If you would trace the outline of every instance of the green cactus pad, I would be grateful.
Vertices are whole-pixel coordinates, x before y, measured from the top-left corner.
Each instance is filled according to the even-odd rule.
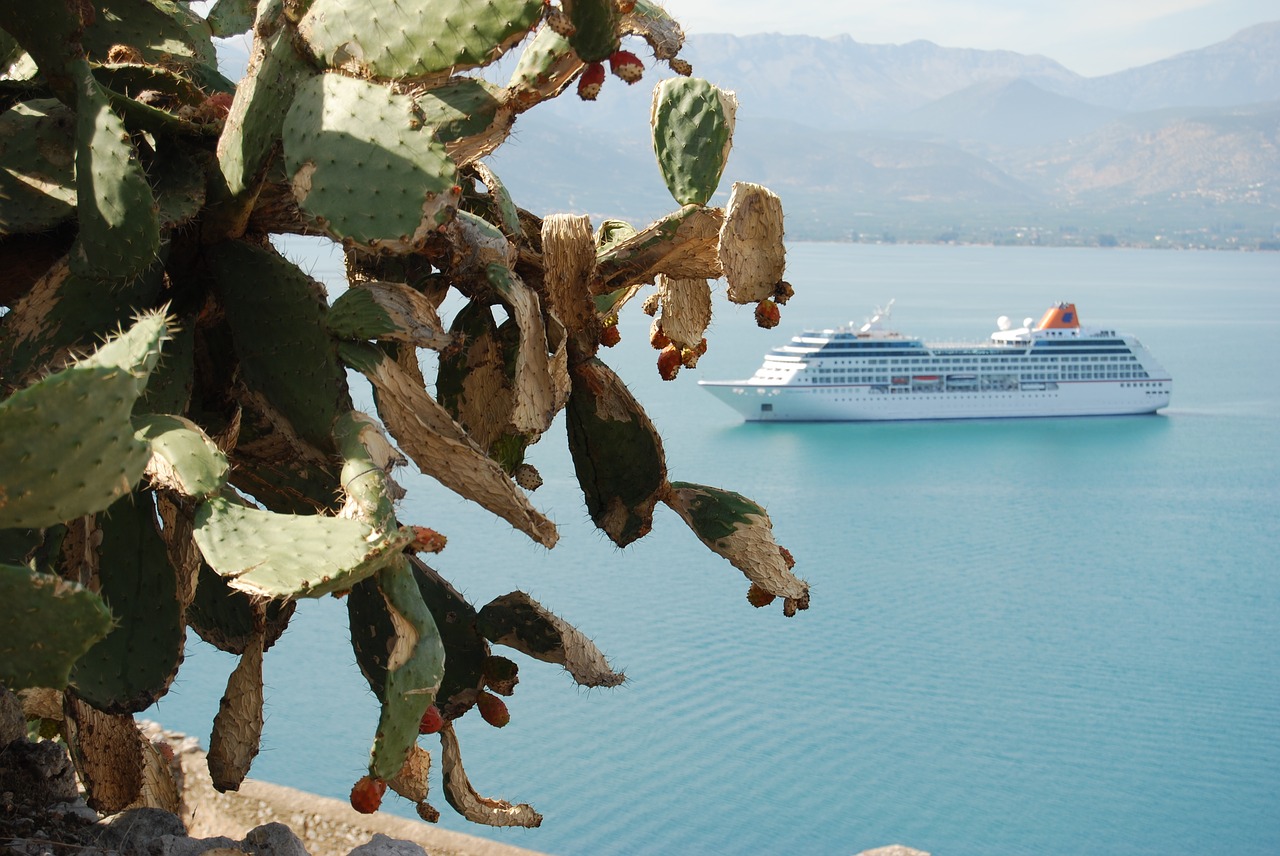
[[[574,0],[563,5],[576,31],[567,39],[583,62],[603,62],[619,47],[619,28],[622,17],[616,0]]]
[[[0,527],[43,527],[107,508],[141,478],[149,456],[147,444],[135,438],[129,415],[155,362],[164,329],[163,317],[153,315],[85,360],[11,396],[0,407]]]
[[[228,37],[243,33],[252,28],[257,11],[258,0],[217,0],[216,4],[210,9],[206,19],[211,28],[213,35],[217,37]]]
[[[554,97],[564,90],[582,68],[583,62],[573,49],[568,40],[547,26],[538,29],[533,39],[527,43],[510,78],[509,87],[522,108],[527,109],[541,101]]]
[[[172,333],[172,338],[165,345],[162,357],[151,374],[142,397],[135,406],[135,413],[186,413],[194,384],[195,340],[194,329],[194,319],[183,319]]]
[[[452,217],[460,194],[455,165],[433,134],[414,100],[375,83],[337,74],[323,74],[300,85],[282,127],[285,163],[299,206],[333,237],[376,249],[403,251],[413,248]]]
[[[778,546],[772,534],[772,524],[765,509],[753,501],[735,492],[693,483],[672,482],[662,498],[665,503],[680,515],[704,544],[726,559],[752,582],[771,594],[787,598],[801,608],[808,608],[809,586],[792,573],[790,556]]]
[[[345,512],[375,528],[386,530],[397,528],[393,503],[396,496],[403,494],[403,490],[394,487],[388,476],[391,466],[403,461],[382,432],[381,426],[371,417],[359,411],[351,411],[337,418],[334,428],[335,444],[343,462],[340,478],[347,500]]]
[[[41,77],[46,81],[58,99],[69,105],[75,104],[76,75],[73,67],[80,55],[78,34],[82,27],[78,7],[65,3],[27,3],[8,2],[0,4],[0,30],[9,35],[26,51],[38,66]]]
[[[79,63],[76,165],[77,206],[79,231],[70,255],[72,273],[114,280],[130,279],[142,273],[155,262],[160,245],[158,210],[145,174],[124,125],[111,108],[105,92],[93,77],[87,64]]]
[[[118,622],[111,632],[78,660],[70,678],[80,697],[107,713],[135,713],[145,709],[166,693],[182,660],[185,630],[184,609],[178,598],[177,576],[169,563],[165,546],[156,528],[154,501],[151,492],[135,492],[98,517],[103,539],[98,551],[100,592]]]
[[[520,651],[538,660],[563,665],[578,684],[588,687],[617,686],[625,682],[625,675],[610,668],[603,654],[584,634],[548,610],[524,592],[516,591],[494,599],[481,610],[477,618],[480,631],[491,641]]]
[[[401,342],[415,346],[440,350],[449,346],[454,339],[444,330],[435,306],[429,298],[405,283],[372,282],[355,282],[335,300],[325,318],[326,326],[332,334],[340,338],[358,341],[366,339]]]
[[[100,62],[105,62],[112,47],[124,44],[137,50],[148,64],[188,67],[206,66],[216,69],[217,59],[210,27],[183,3],[166,0],[97,0],[98,12],[86,24],[81,40],[88,58]]]
[[[682,205],[705,205],[715,192],[726,164],[732,141],[736,103],[733,95],[700,78],[675,77],[663,80],[654,89],[651,122],[654,149],[663,178],[673,197]]]
[[[297,600],[273,599],[262,605],[260,600],[244,592],[231,588],[227,580],[202,563],[199,575],[195,595],[186,612],[187,624],[205,641],[223,651],[237,655],[243,654],[247,645],[258,643],[260,628],[263,633],[262,642],[265,651],[281,636],[296,609]]]
[[[501,89],[485,81],[467,78],[452,80],[446,84],[432,88],[416,97],[417,106],[421,112],[424,126],[433,129],[436,138],[442,143],[451,143],[466,137],[478,135],[486,131],[493,122],[501,106]]]
[[[234,504],[217,496],[206,501],[196,510],[194,537],[207,563],[236,589],[265,597],[316,597],[350,588],[353,584],[370,575],[389,562],[412,540],[412,530],[377,531],[362,521],[315,515],[285,515]]]
[[[247,385],[266,396],[272,406],[284,416],[302,438],[320,450],[332,449],[331,430],[336,417],[350,408],[345,379],[333,342],[324,329],[326,305],[323,287],[273,250],[256,246],[243,241],[227,241],[208,249],[206,255],[220,295]]]
[[[0,116],[0,235],[45,231],[74,216],[76,201],[75,168],[75,113],[56,100],[40,99],[16,104]]]
[[[200,212],[206,201],[206,175],[209,171],[210,155],[173,139],[168,139],[160,146],[159,155],[148,170],[148,176],[153,185],[158,207],[158,218],[162,228],[168,229],[188,223]]]
[[[216,493],[225,485],[229,469],[227,458],[195,423],[182,417],[166,415],[147,415],[133,419],[139,438],[149,443],[152,457],[148,472],[154,484],[177,491],[185,496],[200,498]]]
[[[390,779],[399,772],[417,739],[422,715],[435,699],[445,672],[445,649],[435,622],[410,571],[407,558],[400,554],[396,560],[379,570],[374,580],[385,601],[395,629],[395,635],[389,640],[387,668],[380,717],[369,766],[370,774],[382,779]]]
[[[106,636],[112,625],[112,615],[100,596],[74,583],[67,582],[56,576],[34,572],[30,568],[0,564],[0,601],[5,604],[6,620],[0,623],[0,683],[12,691],[38,687],[61,689],[66,687],[73,665],[94,643]]]
[[[238,87],[217,146],[219,164],[231,197],[240,199],[254,187],[279,144],[285,117],[297,88],[306,79],[315,75],[315,70],[293,49],[291,29],[283,26],[269,38],[255,40],[244,79]]]
[[[297,26],[300,34],[320,63],[332,68],[351,65],[372,77],[403,78],[455,72],[488,65],[523,38],[542,16],[542,0],[436,0],[428,5],[404,0],[369,0],[356,6],[342,0],[315,0]]]
[[[591,519],[617,546],[625,546],[648,533],[652,526],[653,510],[666,479],[666,466],[661,441],[651,421],[618,376],[598,359],[592,358],[570,368],[572,387],[566,411],[569,447]]]
[[[5,317],[6,334],[0,337],[0,363],[6,366],[7,382],[16,385],[34,380],[50,368],[61,365],[69,353],[87,351],[131,322],[133,317],[155,305],[165,282],[163,265],[158,262],[132,281],[107,287],[98,279],[71,274],[69,262],[65,258],[53,264]],[[162,258],[167,254],[162,246]]]

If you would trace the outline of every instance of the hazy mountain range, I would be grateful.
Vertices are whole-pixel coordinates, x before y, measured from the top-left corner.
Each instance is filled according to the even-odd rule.
[[[945,48],[922,40],[903,45],[865,45],[849,37],[694,35],[683,52],[699,75],[734,89],[740,102],[737,133],[721,196],[735,179],[761,182],[782,196],[794,238],[933,239],[1159,243],[1270,246],[1280,230],[1280,21],[1253,26],[1220,43],[1126,71],[1086,79],[1048,58],[1008,52]],[[674,208],[653,160],[648,131],[649,98],[659,70],[634,87],[611,77],[597,102],[584,104],[570,94],[518,118],[513,139],[492,162],[524,206],[646,221]]]

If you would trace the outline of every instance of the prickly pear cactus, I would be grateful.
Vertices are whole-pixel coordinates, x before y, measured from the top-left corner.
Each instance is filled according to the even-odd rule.
[[[560,532],[530,495],[542,479],[523,457],[560,414],[590,520],[620,547],[650,535],[658,502],[671,506],[705,544],[748,577],[753,606],[781,597],[786,616],[808,607],[809,596],[762,508],[734,492],[670,479],[659,431],[600,353],[618,340],[618,315],[644,290],[662,377],[672,379],[704,353],[717,280],[727,276],[729,301],[756,304],[757,323],[773,323],[784,299],[781,201],[758,185],[736,184],[727,211],[710,205],[732,146],[733,94],[691,74],[678,22],[651,0],[216,0],[205,18],[170,0],[0,4],[0,473],[0,683],[59,694],[62,728],[92,806],[106,812],[128,806],[157,769],[130,718],[166,693],[180,665],[187,629],[240,658],[213,723],[209,762],[216,787],[237,789],[258,752],[270,651],[303,597],[346,597],[354,657],[381,706],[352,805],[374,812],[389,786],[431,821],[425,741],[438,739],[445,802],[478,824],[537,826],[543,818],[532,806],[480,796],[465,772],[453,721],[473,711],[497,728],[510,721],[519,670],[496,645],[563,667],[582,686],[616,686],[625,679],[577,627],[518,590],[477,608],[448,580],[466,561],[420,559],[445,549],[448,535],[403,518],[393,469],[412,461],[421,471],[550,549]],[[629,85],[654,71],[653,149],[678,208],[645,227],[522,209],[484,158],[505,142],[519,116],[571,87],[585,100],[607,97],[606,68]],[[272,246],[273,235],[325,235],[345,248],[349,287],[337,298]],[[244,33],[252,39],[245,78],[233,83],[218,72],[213,39]],[[354,411],[347,379],[357,373],[373,384],[375,413]],[[477,73],[513,49],[521,52],[505,89]],[[418,349],[437,351],[438,376],[423,378]],[[447,295],[466,308],[442,318]]]

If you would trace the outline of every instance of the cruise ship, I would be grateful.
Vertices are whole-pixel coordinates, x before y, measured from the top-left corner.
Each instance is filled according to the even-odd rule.
[[[1173,384],[1169,374],[1137,339],[1108,328],[1083,327],[1073,303],[1051,305],[1037,324],[1027,317],[1018,329],[1003,315],[987,341],[968,343],[930,343],[887,329],[893,300],[861,326],[804,332],[766,354],[763,364],[749,380],[699,381],[700,385],[749,421],[870,421],[1148,414],[1168,405]]]

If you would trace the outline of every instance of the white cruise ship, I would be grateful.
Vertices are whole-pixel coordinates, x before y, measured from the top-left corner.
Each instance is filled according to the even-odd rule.
[[[1169,404],[1172,384],[1169,374],[1137,339],[1109,329],[1082,326],[1073,303],[1057,303],[1033,326],[1030,317],[1017,329],[1002,315],[988,341],[969,343],[930,343],[886,329],[893,301],[860,327],[807,331],[772,349],[750,380],[698,381],[702,387],[750,421],[865,421],[1149,414]]]

